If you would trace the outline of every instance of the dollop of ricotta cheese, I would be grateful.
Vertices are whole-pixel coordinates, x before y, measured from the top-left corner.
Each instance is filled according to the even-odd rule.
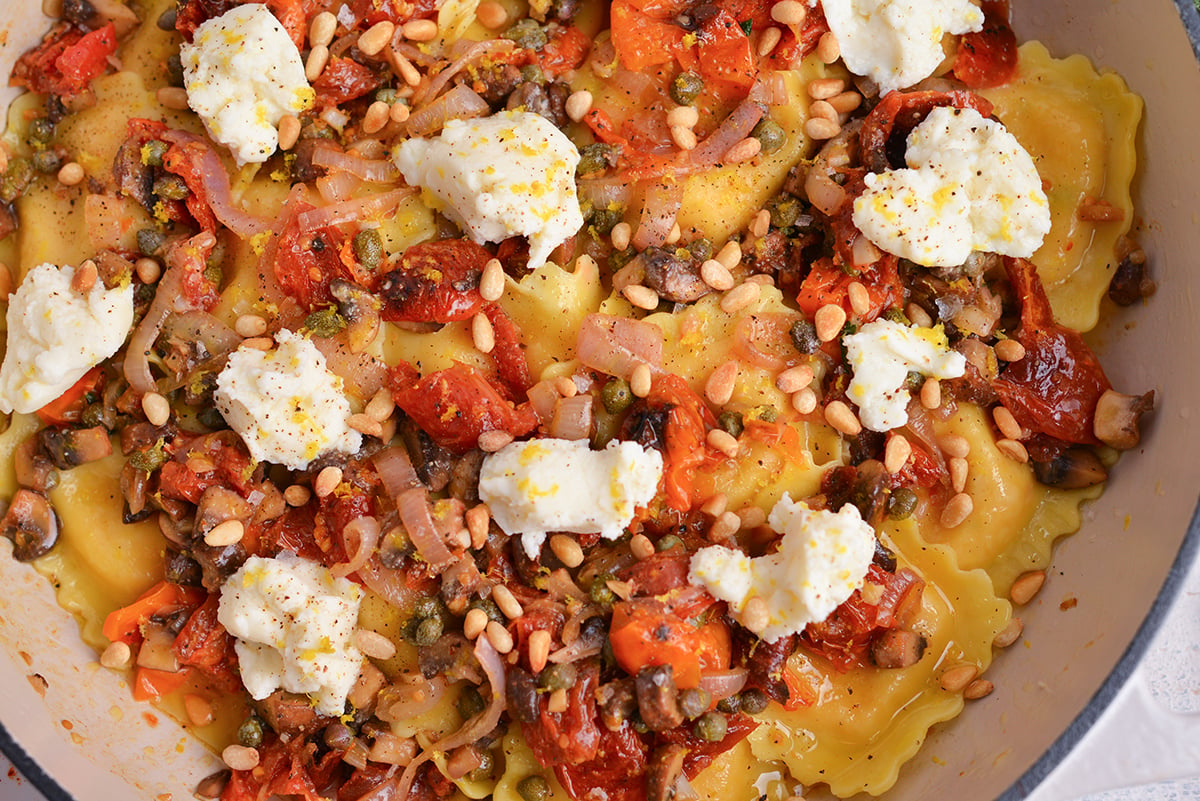
[[[943,36],[948,33],[958,35],[983,29],[984,16],[979,7],[966,0],[822,0],[824,14],[832,32],[836,36],[845,65],[854,74],[870,77],[878,84],[881,96],[891,91],[911,86],[932,74],[945,58],[942,46]]]
[[[908,326],[882,319],[863,325],[858,331],[843,338],[848,360],[853,370],[853,377],[846,391],[847,397],[859,406],[861,423],[872,431],[883,432],[905,425],[908,419],[907,410],[910,394],[905,385],[908,374],[912,372],[939,379],[961,378],[965,371],[966,361],[963,355],[951,350],[942,327],[930,328]]]
[[[427,199],[463,228],[476,243],[498,242],[513,236],[526,236],[530,244],[529,268],[541,267],[554,249],[576,233],[583,224],[575,186],[575,172],[580,154],[568,137],[541,115],[520,111],[506,111],[478,120],[450,120],[437,137],[408,139],[397,146],[393,158],[408,184],[425,188]]]
[[[76,268],[43,263],[29,271],[14,294],[9,299],[7,313],[7,348],[0,370],[0,411],[28,413],[36,411],[65,393],[90,369],[115,353],[122,346],[134,322],[133,284],[108,289],[98,280],[86,294],[71,288]]]
[[[316,95],[307,80],[299,51],[279,21],[262,3],[238,5],[220,16],[207,20],[197,27],[191,43],[183,43],[180,51],[189,106],[199,115],[212,138],[229,147],[239,164],[264,162],[278,147],[278,123],[285,115],[302,113],[312,105]]]
[[[510,536],[521,535],[523,548],[530,557],[535,559],[548,532],[597,533],[607,539],[617,539],[634,518],[636,507],[645,505],[654,497],[664,467],[660,452],[629,441],[611,441],[603,451],[591,451],[587,441],[548,438],[512,443],[484,459],[480,474],[478,495],[489,507],[493,520]]]
[[[251,557],[223,584],[218,609],[218,621],[234,636],[242,682],[252,697],[259,701],[279,689],[311,696],[320,715],[342,715],[348,694],[357,680],[363,657],[350,640],[356,628],[362,592],[356,584],[344,578],[335,578],[326,567],[285,552],[274,558]]]
[[[758,635],[768,643],[801,631],[810,623],[824,620],[861,585],[874,555],[876,538],[873,528],[862,519],[856,507],[847,503],[838,513],[811,509],[802,502],[795,502],[786,494],[773,508],[768,518],[769,525],[782,536],[777,552],[759,557],[750,557],[738,550],[719,545],[702,548],[690,560],[689,582],[703,587],[715,597],[728,603],[735,618],[740,620],[749,600],[757,597],[763,600],[769,613],[769,622]]]
[[[355,453],[361,445],[361,434],[348,426],[352,408],[343,392],[343,380],[327,368],[325,357],[310,340],[291,331],[281,330],[276,335],[277,347],[266,352],[243,346],[231,354],[224,369],[217,376],[214,401],[227,423],[243,439],[253,459],[280,464],[296,470],[305,469],[315,458],[330,452]]]
[[[877,247],[925,266],[958,266],[975,251],[1027,258],[1040,247],[1051,226],[1050,206],[1032,158],[1011,133],[998,122],[984,118],[976,110],[938,107],[907,138],[906,162],[909,168],[866,175],[866,190],[854,201],[853,222]]]

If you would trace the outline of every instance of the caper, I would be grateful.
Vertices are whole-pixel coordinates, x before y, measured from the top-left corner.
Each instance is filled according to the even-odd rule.
[[[786,142],[787,134],[780,125],[770,118],[764,118],[752,129],[751,136],[759,140],[762,152],[769,153],[779,149]]]
[[[630,406],[634,399],[629,383],[618,377],[612,377],[604,386],[601,391],[601,401],[607,413],[615,415],[624,411]]]
[[[773,228],[781,229],[790,227],[796,223],[802,212],[802,203],[797,199],[790,196],[781,196],[769,205],[770,223]]]
[[[174,4],[160,15],[156,21],[157,27],[161,30],[171,32],[175,31],[177,18],[177,7]]]
[[[744,419],[742,413],[728,410],[721,413],[718,418],[718,427],[735,438],[739,437],[744,432]]]
[[[504,37],[513,41],[518,47],[535,50],[541,50],[548,41],[547,33],[535,20],[528,18],[523,18],[505,32]]]
[[[700,238],[693,241],[687,245],[687,250],[692,260],[701,263],[713,257],[713,245],[710,239],[704,238]]]
[[[487,705],[476,687],[472,686],[467,686],[465,690],[461,693],[457,701],[457,709],[461,717],[465,720],[472,718],[484,710]]]
[[[323,337],[332,337],[347,327],[347,322],[337,311],[335,307],[330,306],[313,311],[305,318],[304,325],[314,336]]]
[[[466,775],[471,781],[485,781],[490,778],[495,766],[495,761],[492,752],[487,749],[479,749],[480,765]]]
[[[190,191],[185,181],[177,175],[169,174],[155,179],[152,186],[152,192],[159,197],[172,200],[183,200],[189,196]]]
[[[148,473],[158,469],[169,459],[164,449],[164,440],[160,438],[152,447],[135,451],[129,456],[128,461],[134,467]]]
[[[203,407],[197,414],[197,420],[208,429],[214,431],[224,429],[227,425],[220,411],[214,405]]]
[[[580,160],[576,169],[578,175],[585,176],[601,172],[614,165],[617,160],[617,151],[614,145],[600,143],[595,143],[584,146],[580,152]]]
[[[765,405],[754,408],[753,415],[756,419],[769,423],[775,423],[778,417],[778,411],[774,406]]]
[[[886,320],[907,326],[912,323],[901,308],[897,306],[889,308],[883,311],[882,316]]]
[[[532,775],[524,778],[517,784],[517,790],[524,801],[547,801],[551,794],[551,789],[546,779],[538,775]]]
[[[356,233],[352,241],[355,256],[364,269],[374,272],[379,269],[383,258],[383,244],[381,236],[376,229],[367,228]]]
[[[139,251],[144,255],[151,257],[157,255],[165,241],[165,235],[153,228],[143,228],[136,231],[136,239]]]
[[[444,629],[444,625],[440,616],[435,615],[421,619],[415,629],[414,636],[414,641],[416,645],[423,647],[429,647],[436,643],[442,636]]]
[[[918,497],[914,491],[906,487],[899,487],[892,491],[888,498],[886,510],[892,519],[899,520],[905,519],[911,516],[915,510],[918,502]]]
[[[701,688],[688,688],[679,692],[678,699],[678,706],[681,713],[689,720],[693,720],[705,714],[711,704],[711,693]]]
[[[741,711],[741,696],[738,694],[733,694],[717,701],[716,706],[717,710],[729,715],[736,714]]]
[[[375,101],[387,103],[390,106],[395,102],[398,96],[397,90],[393,87],[383,87],[376,91],[375,96]]]
[[[10,160],[7,168],[0,180],[0,199],[10,204],[23,193],[35,175],[34,167],[28,159],[18,157]]]
[[[567,690],[574,686],[578,677],[577,669],[571,662],[550,664],[543,669],[537,678],[539,688],[552,692],[558,690]]]
[[[215,287],[219,288],[223,280],[223,270],[219,261],[214,260],[210,258],[203,272],[204,277],[208,281]]]
[[[591,213],[589,220],[589,224],[595,233],[599,235],[608,235],[616,225],[622,221],[623,217],[623,210],[618,208],[614,209],[594,209]]]
[[[666,552],[679,547],[684,547],[684,542],[680,537],[674,534],[667,534],[659,539],[655,544],[655,547],[658,552]]]
[[[62,164],[62,157],[53,149],[46,149],[34,153],[31,157],[31,161],[35,169],[42,174],[52,174],[58,171]]]
[[[81,421],[85,427],[95,427],[103,424],[104,411],[104,407],[102,403],[92,403],[85,407],[81,415]]]
[[[239,726],[236,735],[239,744],[245,747],[252,748],[256,748],[262,744],[264,732],[263,729],[263,723],[257,716],[250,716]]]
[[[607,582],[612,579],[611,574],[603,574],[594,579],[589,589],[589,596],[592,602],[601,605],[610,605],[616,602],[616,598],[615,593],[607,586]]]
[[[537,64],[531,64],[522,67],[520,72],[522,81],[539,85],[543,85],[547,82],[547,78],[541,66]]]
[[[183,86],[183,62],[178,53],[173,53],[167,57],[167,83],[172,86]]]
[[[691,106],[704,89],[703,79],[698,75],[689,71],[685,71],[678,74],[673,80],[669,91],[672,100],[681,106]]]
[[[44,145],[50,142],[53,137],[55,128],[54,124],[48,117],[40,117],[30,121],[28,129],[28,136],[31,142],[40,145]]]
[[[608,259],[608,266],[610,270],[614,272],[620,269],[628,263],[637,255],[637,251],[631,247],[623,250],[610,252]]]
[[[756,688],[750,688],[743,691],[740,695],[740,700],[741,710],[747,714],[754,715],[762,712],[769,706],[769,699],[764,692]]]
[[[159,167],[163,166],[163,159],[170,147],[169,143],[159,140],[149,140],[142,147],[140,151],[141,160],[144,166]]]
[[[707,712],[698,718],[695,722],[693,730],[697,737],[708,742],[718,742],[724,739],[727,732],[727,718],[720,712]]]
[[[818,337],[813,323],[806,320],[797,320],[789,330],[789,335],[794,346],[800,353],[807,354],[815,353],[820,348],[821,343]]]
[[[478,608],[485,612],[489,621],[494,621],[503,623],[505,620],[504,616],[494,601],[489,598],[485,599],[480,599],[476,598],[469,604],[469,608]]]
[[[918,371],[908,371],[903,386],[911,392],[915,392],[920,390],[925,380],[923,374]]]
[[[425,596],[418,599],[414,606],[414,616],[419,617],[427,617],[440,614],[441,609],[437,598],[433,596]]]

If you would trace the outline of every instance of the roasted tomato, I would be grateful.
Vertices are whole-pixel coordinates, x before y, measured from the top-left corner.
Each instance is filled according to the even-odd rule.
[[[644,801],[646,794],[644,779],[649,755],[649,747],[627,722],[615,731],[600,726],[598,745],[594,756],[586,762],[570,765],[555,766],[555,775],[571,798],[578,799],[601,797],[611,801]]]
[[[801,310],[811,318],[822,306],[833,304],[841,306],[850,314],[849,285],[856,281],[866,288],[870,302],[868,310],[861,318],[862,324],[874,320],[885,310],[899,305],[903,299],[903,288],[898,271],[898,258],[886,252],[876,263],[854,275],[834,266],[830,259],[824,258],[816,261],[802,283],[797,302]]]
[[[636,675],[642,667],[668,664],[672,666],[676,687],[685,688],[698,686],[702,671],[709,669],[726,669],[730,666],[731,648],[729,628],[719,617],[710,616],[697,622],[680,617],[659,601],[643,599],[621,602],[614,606],[610,635],[610,641],[616,661],[629,675]]]
[[[316,107],[321,108],[336,106],[361,97],[377,89],[381,84],[381,78],[369,68],[351,59],[335,56],[330,59],[328,64],[322,73],[313,84],[316,95]]]
[[[447,323],[467,319],[479,311],[483,303],[478,287],[483,268],[492,256],[487,250],[465,238],[428,242],[412,246],[402,256],[398,266],[383,277],[379,289],[384,303],[382,318],[389,321]]]
[[[808,649],[824,656],[837,668],[842,671],[869,664],[869,650],[871,638],[876,632],[896,627],[904,623],[919,605],[925,582],[908,568],[902,568],[893,573],[873,564],[869,568],[867,580],[882,587],[883,591],[877,603],[869,603],[863,599],[861,590],[857,590],[824,621],[809,624],[801,635],[801,642]]]
[[[1006,84],[1015,77],[1018,65],[1018,50],[1016,37],[1009,22],[1009,0],[983,0],[981,6],[986,16],[982,31],[964,34],[960,39],[953,69],[954,76],[972,89],[991,87]]]
[[[89,87],[92,81],[106,70],[109,56],[115,52],[118,44],[115,29],[111,23],[95,31],[85,32],[64,23],[55,27],[39,46],[23,54],[13,68],[11,83],[36,92],[66,97],[81,93]]]
[[[599,681],[599,667],[594,661],[580,665],[576,682],[567,692],[568,698],[566,711],[560,712],[549,712],[549,697],[543,694],[539,699],[539,717],[534,723],[522,723],[522,731],[530,748],[543,767],[580,764],[596,757],[601,741],[601,729],[599,725],[594,694]]]

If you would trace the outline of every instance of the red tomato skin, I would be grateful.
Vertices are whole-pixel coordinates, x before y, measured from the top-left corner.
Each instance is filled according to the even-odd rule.
[[[1017,74],[1019,57],[1016,37],[1009,22],[1009,0],[983,0],[981,6],[985,16],[984,28],[978,32],[971,32],[961,36],[953,68],[954,75],[971,89],[994,87],[1009,83]]]
[[[646,795],[645,775],[650,749],[644,738],[635,732],[630,724],[626,723],[614,731],[600,726],[600,736],[595,756],[589,761],[572,765],[563,764],[555,766],[554,771],[560,783],[572,798],[589,798],[594,791],[600,791],[608,801],[645,801]]]
[[[109,56],[116,52],[117,44],[115,29],[112,23],[94,31],[84,32],[66,23],[54,27],[38,46],[23,54],[14,66],[11,78],[12,85],[24,87],[34,92],[65,97],[76,95],[88,89],[92,81],[107,69]]]
[[[319,108],[327,108],[345,103],[363,96],[377,89],[382,84],[379,76],[369,68],[349,58],[335,56],[330,58],[328,65],[312,86],[316,93],[315,105]]]
[[[594,692],[599,683],[599,668],[593,660],[580,669],[576,683],[567,691],[568,699],[567,709],[563,712],[550,712],[548,694],[539,698],[540,718],[532,723],[522,723],[522,731],[528,745],[543,767],[580,764],[595,758],[601,744],[601,728],[597,723],[597,713]]]
[[[382,319],[394,322],[427,322],[446,323],[468,319],[478,312],[484,303],[478,288],[483,269],[492,256],[486,249],[468,239],[446,239],[418,244],[407,249],[396,267],[383,276],[379,289],[383,299]]]

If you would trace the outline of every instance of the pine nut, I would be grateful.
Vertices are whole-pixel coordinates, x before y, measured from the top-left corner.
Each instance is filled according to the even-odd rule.
[[[1041,590],[1046,580],[1046,573],[1042,570],[1036,570],[1022,574],[1013,584],[1010,590],[1010,598],[1013,603],[1019,606],[1023,606],[1029,603]]]
[[[487,453],[494,453],[511,444],[514,438],[509,432],[499,429],[483,431],[479,436],[477,442],[479,449]]]
[[[481,548],[486,544],[489,532],[490,522],[490,509],[486,504],[480,503],[465,512],[465,521],[471,540],[471,547],[475,549]]]
[[[728,270],[731,271],[740,264],[743,254],[739,243],[734,240],[729,240],[716,254],[715,259]]]
[[[963,692],[963,697],[968,700],[975,700],[980,699],[990,694],[994,689],[994,685],[991,681],[984,679],[975,679]]]
[[[502,654],[506,654],[512,651],[514,644],[512,636],[508,631],[506,627],[496,621],[489,621],[486,626],[485,631],[488,640],[498,653]]]
[[[491,353],[495,346],[495,333],[492,323],[484,313],[478,312],[472,317],[471,328],[473,343],[476,349],[482,353]]]
[[[343,476],[341,469],[335,466],[329,466],[322,469],[318,474],[313,485],[313,491],[319,498],[323,498],[329,495],[341,484]]]
[[[394,71],[405,83],[408,87],[415,87],[421,82],[421,74],[413,64],[403,55],[394,49],[389,49],[387,52],[388,59],[392,66]]]
[[[108,645],[100,655],[99,662],[103,667],[114,670],[123,670],[130,665],[132,658],[132,652],[130,646],[122,641],[114,641]]]
[[[94,262],[89,259],[82,262],[75,271],[71,282],[71,286],[74,291],[81,294],[88,294],[96,284],[98,279],[98,271]]]
[[[570,704],[566,689],[559,688],[550,693],[547,702],[547,711],[552,713],[559,714],[566,712]]]
[[[560,376],[554,380],[554,386],[559,395],[565,398],[575,397],[578,393],[578,388],[573,379],[567,376]]]
[[[464,634],[469,640],[473,640],[483,633],[488,624],[489,620],[486,612],[479,608],[471,608],[466,614],[464,620]]]
[[[824,414],[826,422],[837,431],[848,436],[854,436],[860,433],[862,429],[862,425],[854,413],[847,404],[841,401],[833,401],[825,406]]]
[[[499,584],[492,588],[492,599],[503,614],[510,619],[515,619],[522,616],[524,613],[523,607],[508,588],[504,584]]]
[[[756,53],[760,58],[764,58],[770,55],[778,45],[782,37],[782,31],[777,27],[772,26],[767,28],[763,31],[756,48]]]
[[[909,303],[905,309],[905,314],[915,326],[927,328],[932,327],[933,321],[924,308],[915,303]]]
[[[808,112],[810,118],[827,120],[834,123],[838,123],[838,114],[831,104],[823,100],[817,100],[810,104]]]
[[[807,8],[798,0],[780,0],[771,7],[771,18],[778,23],[791,26],[797,26],[803,23],[807,15]]]
[[[635,396],[643,398],[647,396],[651,390],[652,386],[652,378],[649,366],[641,362],[633,370],[629,379],[631,391]]]
[[[727,268],[715,259],[708,259],[702,263],[700,272],[702,280],[710,287],[717,291],[726,291],[734,286],[733,276]]]
[[[364,115],[362,122],[362,129],[364,133],[371,134],[377,133],[385,127],[390,120],[390,112],[391,108],[390,104],[384,101],[377,100],[370,105]]]
[[[1020,361],[1026,356],[1026,349],[1019,341],[1012,339],[1004,339],[999,341],[995,344],[994,349],[997,357],[1002,360],[1008,362],[1013,362]]]
[[[328,47],[324,45],[317,45],[312,47],[305,65],[305,75],[307,80],[311,83],[317,80],[320,76],[328,63],[330,55]]]
[[[356,44],[359,51],[368,56],[374,56],[381,52],[385,46],[389,44],[395,32],[395,24],[387,19],[373,25],[360,35]]]
[[[396,655],[397,649],[394,643],[384,635],[368,629],[357,629],[354,634],[354,645],[366,656],[373,659],[386,660],[390,659]]]
[[[862,97],[858,92],[852,91],[846,91],[829,98],[827,98],[827,102],[840,114],[847,114],[858,108],[862,102]]]
[[[993,419],[997,427],[1003,436],[1009,439],[1017,440],[1021,439],[1024,433],[1021,426],[1009,410],[1004,405],[998,405],[993,410]]]
[[[825,32],[819,39],[816,50],[816,54],[821,61],[826,64],[831,64],[837,61],[841,57],[840,46],[836,37],[832,32]]]
[[[169,402],[164,396],[156,392],[145,393],[142,399],[141,404],[148,422],[155,426],[162,426],[170,419],[171,409]]]
[[[760,507],[754,506],[749,506],[740,510],[736,513],[740,521],[740,525],[742,529],[751,529],[756,528],[765,524],[767,519],[767,515]]]
[[[818,402],[815,392],[810,388],[805,388],[791,395],[791,402],[794,410],[802,415],[807,415],[812,413],[816,409]]]
[[[871,303],[869,293],[865,286],[861,283],[857,281],[851,281],[847,287],[848,297],[852,312],[860,318],[865,316],[870,310]]]
[[[1007,457],[1019,463],[1023,464],[1029,462],[1029,455],[1027,450],[1023,443],[1017,440],[1004,438],[997,441],[996,446],[999,451]]]
[[[643,534],[640,533],[633,536],[630,540],[630,550],[633,556],[640,561],[647,559],[655,554],[655,549],[653,543]]]
[[[431,41],[438,36],[439,30],[437,22],[431,19],[419,19],[406,22],[402,27],[402,33],[405,38],[414,42],[422,43]]]
[[[258,766],[260,757],[259,753],[256,749],[235,744],[231,744],[222,751],[222,760],[229,768],[239,771],[249,771]]]
[[[775,385],[781,391],[790,395],[799,391],[809,386],[815,377],[812,367],[806,364],[801,364],[789,368],[781,372],[776,378]]]
[[[847,320],[846,312],[840,305],[831,303],[820,307],[814,315],[814,325],[818,339],[822,342],[830,342],[838,338]]]
[[[352,414],[347,420],[348,427],[366,436],[378,438],[382,438],[382,426],[380,421],[376,420],[364,413]]]
[[[728,501],[727,496],[723,493],[718,492],[712,496],[700,507],[700,511],[704,514],[717,517],[726,511]]]
[[[402,100],[397,99],[389,108],[389,116],[392,121],[399,123],[407,121],[410,115],[410,110],[407,104]]]
[[[748,630],[756,634],[761,633],[770,624],[770,613],[767,604],[761,597],[756,596],[748,599],[740,616],[740,622]],[[784,3],[792,0],[783,0]]]
[[[999,648],[1007,648],[1014,644],[1020,637],[1023,632],[1023,623],[1020,618],[1013,617],[1004,629],[995,636],[993,645]]]
[[[970,453],[970,443],[966,438],[956,434],[948,434],[938,439],[939,447],[949,456],[965,459]]]
[[[574,538],[563,534],[555,534],[550,539],[550,549],[563,565],[570,569],[576,568],[583,562],[584,556],[581,546]]]
[[[732,315],[758,302],[761,295],[761,285],[751,282],[741,284],[727,292],[720,302],[720,308],[726,313]]]
[[[723,406],[729,402],[735,389],[735,385],[739,372],[738,362],[734,360],[729,360],[717,367],[710,375],[705,384],[704,392],[707,399],[716,406]]]
[[[538,629],[531,632],[528,637],[529,663],[533,673],[540,673],[547,664],[553,637],[547,630]]]
[[[692,128],[676,125],[674,125],[669,128],[672,140],[679,149],[685,151],[694,150],[698,143],[696,135]]]
[[[619,251],[625,251],[629,246],[632,235],[632,228],[629,223],[624,222],[620,222],[613,227],[610,233],[610,238],[613,248]]]
[[[770,213],[765,209],[761,209],[753,215],[748,229],[750,234],[755,238],[761,238],[769,232],[770,222]]]
[[[693,106],[676,106],[669,111],[667,115],[667,122],[668,126],[679,126],[687,128],[694,128],[698,123],[698,110]]]
[[[480,278],[479,291],[484,300],[492,302],[499,300],[503,293],[505,284],[505,275],[501,264],[498,259],[492,258],[485,265]]]
[[[950,529],[955,528],[963,523],[973,511],[973,499],[967,493],[959,493],[952,497],[947,503],[943,510],[940,520],[941,525],[945,528]]]
[[[962,493],[965,489],[969,468],[969,464],[965,458],[953,457],[949,461],[948,466],[952,487],[956,493]]]
[[[476,17],[482,25],[490,30],[496,30],[506,25],[509,20],[508,13],[504,6],[495,0],[483,0],[476,10]]]
[[[826,100],[843,92],[846,85],[844,80],[836,78],[823,78],[810,81],[807,88],[808,93],[810,98],[814,100]]]
[[[381,388],[370,400],[364,410],[365,414],[374,420],[381,423],[391,417],[395,409],[395,403],[390,391],[386,388]]]
[[[954,693],[961,692],[975,680],[979,673],[978,666],[971,664],[960,664],[944,670],[938,682],[943,690]]]
[[[188,103],[188,96],[186,90],[181,87],[161,87],[156,92],[156,98],[158,103],[165,108],[173,110],[185,110],[189,108]]]
[[[888,438],[885,448],[884,459],[884,467],[888,473],[894,475],[900,472],[908,462],[912,452],[912,445],[904,435],[894,434]]]
[[[591,92],[587,90],[577,90],[567,97],[564,108],[567,115],[572,121],[580,122],[584,117],[592,108],[594,98]]]
[[[721,542],[728,539],[738,532],[740,525],[740,518],[734,513],[729,511],[725,511],[716,518],[710,527],[709,534],[709,540],[713,542]]]
[[[236,319],[234,329],[237,334],[245,338],[261,336],[266,333],[268,327],[267,322],[263,317],[253,314],[243,314]]]
[[[658,306],[659,302],[659,296],[656,291],[648,287],[638,284],[631,284],[623,288],[622,293],[629,302],[637,308],[649,311],[655,310]]]
[[[139,280],[146,284],[152,284],[158,281],[161,276],[161,266],[155,259],[147,257],[141,257],[135,263],[134,268]]]
[[[936,409],[941,406],[941,391],[940,382],[937,378],[929,377],[923,383],[920,392],[920,402],[923,408],[930,410]]]
[[[706,439],[708,445],[718,451],[731,458],[735,458],[738,454],[739,446],[737,439],[723,429],[715,428],[708,432]]]
[[[822,141],[828,140],[837,136],[841,132],[841,127],[837,122],[819,117],[811,117],[804,122],[804,131],[807,136],[813,140]]]
[[[57,173],[57,179],[63,186],[76,186],[84,179],[85,175],[84,168],[76,162],[72,161],[63,165]]]
[[[291,485],[285,489],[283,494],[285,501],[289,506],[296,507],[300,507],[305,505],[309,502],[312,493],[308,488],[301,485]]]
[[[337,19],[333,13],[324,11],[314,16],[309,29],[309,40],[310,46],[327,46],[332,43],[336,33]]]
[[[301,130],[301,124],[299,119],[293,115],[289,114],[284,116],[280,119],[278,130],[278,148],[282,151],[289,151],[294,147],[298,140]]]
[[[214,547],[223,547],[233,545],[241,541],[245,532],[244,524],[240,520],[232,519],[221,522],[205,533],[204,540],[207,545]]]
[[[726,153],[723,161],[730,164],[735,164],[744,162],[754,158],[761,152],[761,142],[757,138],[751,137],[746,137],[733,145]]]

